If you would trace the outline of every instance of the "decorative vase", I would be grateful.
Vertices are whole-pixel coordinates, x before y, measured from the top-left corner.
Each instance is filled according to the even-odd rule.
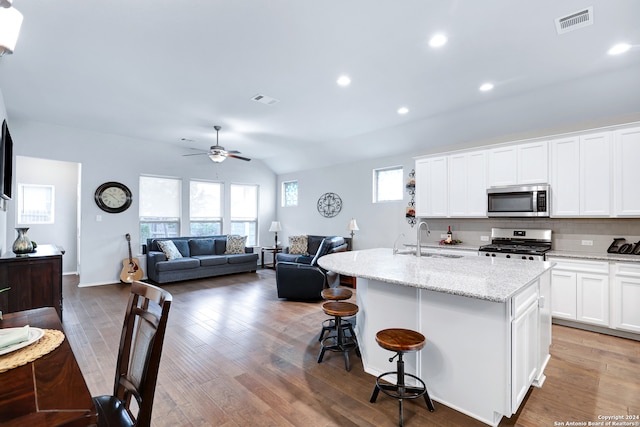
[[[13,252],[17,255],[22,255],[27,254],[33,252],[33,247],[32,243],[26,233],[30,228],[16,228],[18,235],[17,239],[14,242],[12,248]]]

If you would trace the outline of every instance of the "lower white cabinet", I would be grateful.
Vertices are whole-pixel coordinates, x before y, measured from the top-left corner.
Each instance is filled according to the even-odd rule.
[[[524,293],[514,298],[515,317],[512,322],[511,332],[512,338],[512,410],[517,410],[533,382],[538,376],[540,366],[539,359],[541,342],[540,335],[539,292],[539,285],[534,285],[526,289]]]
[[[556,262],[551,274],[552,304],[552,313],[553,317],[608,327],[610,325],[609,318],[609,262],[568,260],[564,258],[557,258],[549,257],[549,261]]]
[[[612,275],[613,279],[612,288],[612,327],[631,332],[640,333],[640,265],[627,263],[612,263]]]

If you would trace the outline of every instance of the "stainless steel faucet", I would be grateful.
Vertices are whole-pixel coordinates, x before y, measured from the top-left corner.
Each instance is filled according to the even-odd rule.
[[[397,245],[400,238],[405,236],[404,233],[401,233],[397,238],[394,243],[393,250],[393,255],[397,254],[398,250]]]
[[[421,256],[421,236],[420,232],[421,230],[423,225],[424,225],[427,233],[427,236],[430,235],[430,230],[428,225],[426,221],[422,221],[418,223],[417,234],[416,254],[417,258]]]

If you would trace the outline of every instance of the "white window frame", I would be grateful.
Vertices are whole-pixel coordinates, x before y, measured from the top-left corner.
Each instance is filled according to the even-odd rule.
[[[289,181],[283,181],[281,187],[281,195],[282,193],[281,202],[281,207],[298,207],[299,187],[297,180],[291,180]],[[288,202],[286,189],[288,185],[295,183],[295,202],[289,204]]]
[[[399,202],[403,201],[404,197],[404,175],[403,166],[395,166],[373,169],[373,193],[372,195],[373,203],[380,203]],[[389,172],[390,171],[400,171],[400,179],[398,185],[397,191],[396,198],[381,198],[380,191],[379,192],[380,187],[379,182],[381,173]]]
[[[181,221],[182,179],[175,177],[152,176],[148,175],[141,175],[139,179],[139,225],[140,241],[146,243],[146,238],[177,237],[181,235],[181,231],[180,227]],[[176,181],[177,187],[177,210],[178,216],[155,217],[151,215],[147,216],[142,216],[142,210],[145,208],[143,200],[145,190],[143,187],[143,179],[154,179],[161,180]],[[164,225],[168,232],[147,235],[148,233],[143,233],[143,226],[148,225],[152,228],[156,228],[160,225]],[[170,228],[172,228],[176,231],[171,232]]]
[[[230,233],[247,236],[246,246],[258,246],[258,228],[259,206],[259,184],[249,184],[231,183],[229,191],[230,227]],[[234,187],[254,187],[256,196],[255,205],[255,215],[241,216],[234,216]],[[237,232],[237,224],[245,224],[243,232]]]
[[[18,183],[17,212],[17,224],[23,225],[54,224],[55,220],[55,185],[30,184]],[[25,211],[25,192],[28,192],[30,189],[49,190],[49,200],[42,200],[27,202],[26,204],[32,208],[36,207],[39,208],[38,212],[43,212],[37,216],[35,213],[30,214]],[[39,216],[43,218],[40,220],[33,218]],[[26,218],[31,214],[32,218]],[[34,193],[29,196],[33,197]]]

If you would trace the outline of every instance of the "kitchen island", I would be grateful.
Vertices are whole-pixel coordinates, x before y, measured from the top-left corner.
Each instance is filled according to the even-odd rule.
[[[392,249],[383,248],[330,254],[319,259],[319,263],[323,268],[358,278],[356,330],[365,371],[376,376],[396,368],[388,359],[392,354],[379,347],[374,339],[377,331],[387,328],[405,328],[415,330],[425,335],[427,343],[419,353],[407,353],[405,360],[408,372],[413,372],[425,381],[432,399],[493,426],[497,425],[504,416],[509,417],[516,412],[531,385],[541,386],[545,379],[544,369],[548,361],[551,338],[550,291],[550,263],[544,262],[429,254],[418,257],[412,254],[394,254]]]

